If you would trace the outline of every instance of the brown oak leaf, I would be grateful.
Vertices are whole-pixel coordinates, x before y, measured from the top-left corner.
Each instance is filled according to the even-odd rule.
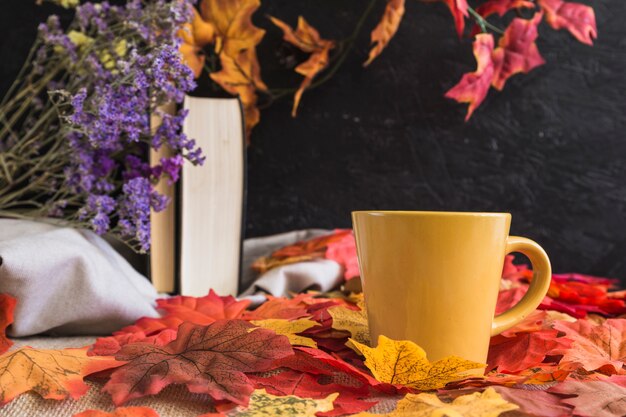
[[[256,328],[251,324],[241,320],[219,320],[207,326],[185,323],[180,326],[175,340],[163,347],[141,343],[125,345],[115,358],[129,362],[115,371],[103,389],[112,395],[113,402],[118,405],[135,398],[157,393],[167,386],[173,384],[185,384],[190,392],[207,394],[216,400],[228,400],[241,405],[246,405],[253,387],[244,372],[261,372],[271,369],[275,360],[294,354],[287,338],[265,329],[250,330]]]
[[[371,43],[374,45],[370,51],[368,59],[364,64],[364,66],[368,66],[376,57],[380,55],[397,31],[405,11],[405,0],[388,0],[383,16],[378,24],[371,33]]]
[[[303,51],[310,54],[309,58],[295,68],[295,71],[305,77],[296,92],[294,98],[294,104],[292,110],[292,116],[295,117],[297,113],[297,109],[303,93],[311,84],[315,76],[326,68],[329,62],[329,53],[335,46],[335,42],[330,40],[323,39],[315,28],[308,24],[301,15],[298,19],[297,27],[295,31],[286,23],[274,17],[270,17],[271,21],[283,31],[285,41],[292,44]]]
[[[593,39],[597,38],[597,32],[596,21],[594,11],[591,7],[579,3],[567,2],[560,0],[538,0],[538,3],[544,12],[547,23],[552,27],[557,30],[565,28],[577,39],[582,43],[589,45],[593,45]]]
[[[609,373],[621,373],[626,360],[626,319],[609,319],[601,324],[595,324],[588,320],[579,320],[573,323],[558,321],[554,323],[554,328],[565,333],[566,337],[574,340],[570,348],[558,348],[553,350],[552,354],[562,354],[561,365],[576,364],[587,371],[593,371],[601,368]]]
[[[445,95],[448,98],[453,99],[461,103],[469,103],[468,110],[465,120],[469,120],[475,109],[482,103],[486,96],[492,83],[494,75],[494,64],[492,58],[492,54],[494,47],[494,40],[492,34],[480,34],[475,37],[473,45],[473,49],[477,64],[477,69],[473,72],[464,74],[460,82],[449,90]]]
[[[84,376],[123,365],[123,362],[119,362],[110,357],[88,357],[85,349],[44,350],[25,347],[5,353],[0,358],[0,405],[8,403],[16,397],[28,391],[34,391],[46,399],[62,400],[70,397],[76,400],[88,391],[88,387],[83,381]]]
[[[542,13],[535,13],[534,17],[530,19],[514,18],[499,41],[498,46],[492,53],[492,58],[494,66],[494,73],[492,86],[498,90],[502,90],[508,78],[518,73],[527,73],[538,66],[543,65],[545,62],[539,52],[535,41],[538,36],[537,27],[542,18]]]
[[[13,297],[7,294],[0,294],[0,354],[5,352],[14,344],[11,340],[6,337],[6,330],[9,325],[13,323],[14,317],[14,310],[17,303],[17,300]]]

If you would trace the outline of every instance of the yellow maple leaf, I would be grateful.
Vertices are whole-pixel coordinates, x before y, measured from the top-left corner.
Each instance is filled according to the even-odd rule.
[[[87,349],[42,350],[27,347],[4,353],[0,358],[0,404],[5,404],[25,392],[34,391],[46,399],[62,400],[69,397],[77,399],[87,392],[88,387],[83,381],[84,377],[93,373],[120,366],[124,364],[106,356],[87,356]]]
[[[380,55],[397,31],[405,11],[405,0],[388,0],[384,13],[380,21],[371,34],[371,43],[374,45],[370,51],[368,59],[364,64],[364,66],[368,66],[378,55]]]
[[[329,60],[329,53],[335,46],[335,42],[331,40],[322,39],[318,31],[313,27],[301,16],[299,16],[297,27],[295,31],[286,23],[274,17],[270,17],[271,21],[284,32],[283,39],[287,42],[292,44],[303,51],[311,54],[307,60],[296,67],[295,71],[305,77],[301,83],[294,96],[294,104],[292,110],[292,116],[295,117],[303,93],[311,84],[316,75],[328,66]]]
[[[250,323],[263,328],[272,330],[277,334],[286,336],[292,345],[306,346],[316,348],[317,344],[313,339],[299,335],[297,334],[315,326],[319,323],[309,319],[304,318],[301,319],[290,321],[286,319],[276,319],[254,320]]]
[[[202,52],[202,48],[215,42],[215,29],[213,24],[204,20],[195,8],[193,10],[193,17],[191,21],[183,26],[177,33],[182,40],[180,51],[184,61],[192,70],[196,78],[200,77],[205,61],[205,56]]]
[[[450,403],[443,403],[436,395],[424,393],[417,394],[407,394],[403,399],[399,401],[396,409],[390,413],[384,414],[375,414],[363,412],[352,417],[438,417],[446,416],[455,417],[496,417],[505,412],[515,410],[519,408],[518,406],[505,400],[492,388],[489,388],[481,393],[474,393],[457,397]]]
[[[483,368],[487,365],[452,356],[444,358],[432,363],[428,361],[425,351],[416,344],[410,341],[396,341],[380,335],[377,348],[372,348],[351,339],[356,349],[366,358],[365,365],[369,368],[373,375],[378,381],[397,385],[401,385],[422,390],[430,390],[444,387],[447,383],[467,377],[467,371]]]
[[[328,312],[331,316],[333,320],[332,325],[332,329],[347,331],[351,334],[351,338],[362,344],[369,346],[371,345],[367,314],[364,302],[361,298],[357,303],[357,306],[361,309],[357,311],[341,306],[329,307]],[[354,348],[351,342],[347,342],[349,347]]]
[[[276,396],[269,394],[263,389],[256,390],[252,393],[248,407],[243,407],[239,406],[227,414],[228,416],[247,417],[277,416],[288,417],[315,417],[317,412],[325,412],[333,410],[333,401],[338,397],[339,393],[334,393],[322,399],[314,399],[302,398],[295,396]]]

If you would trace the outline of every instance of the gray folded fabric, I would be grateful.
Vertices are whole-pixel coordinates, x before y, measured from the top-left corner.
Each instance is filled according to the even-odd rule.
[[[14,323],[8,330],[9,336],[20,337],[43,333],[51,334],[76,335],[106,334],[117,330],[143,316],[158,317],[154,306],[157,293],[147,279],[138,273],[101,238],[90,231],[59,227],[45,223],[10,219],[0,219],[0,293],[7,293],[18,299]]]

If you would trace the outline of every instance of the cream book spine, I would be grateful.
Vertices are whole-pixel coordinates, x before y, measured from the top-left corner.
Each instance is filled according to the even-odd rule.
[[[184,134],[195,140],[206,158],[202,166],[184,165],[181,182],[181,206],[180,291],[182,295],[197,296],[207,295],[211,288],[220,295],[237,295],[239,283],[244,209],[245,177],[245,142],[242,111],[239,100],[235,98],[207,98],[186,96],[184,106],[188,113],[183,126]]]

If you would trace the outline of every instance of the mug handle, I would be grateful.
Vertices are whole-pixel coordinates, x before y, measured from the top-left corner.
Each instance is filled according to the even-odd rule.
[[[537,308],[545,296],[549,288],[551,279],[551,265],[548,257],[543,248],[533,241],[523,237],[513,236],[509,236],[507,240],[506,254],[514,252],[518,252],[527,256],[532,264],[533,274],[533,278],[526,293],[520,301],[510,309],[494,317],[492,325],[491,335],[494,336],[512,327],[520,322]]]

